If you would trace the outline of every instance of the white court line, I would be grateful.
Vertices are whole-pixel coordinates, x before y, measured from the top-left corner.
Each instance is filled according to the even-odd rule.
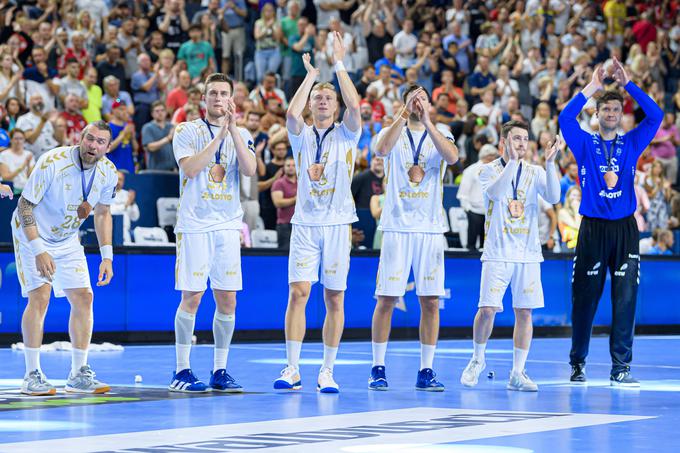
[[[84,453],[100,451],[132,452],[138,449],[152,449],[156,451],[198,451],[215,452],[242,451],[249,446],[264,452],[318,453],[319,451],[334,452],[346,447],[364,445],[368,443],[393,444],[422,443],[425,439],[430,445],[535,433],[649,419],[655,417],[600,414],[575,414],[432,408],[413,408],[265,421],[261,422],[216,425],[47,440],[0,444],[2,452],[19,452],[68,451],[72,453]],[[321,442],[309,442],[314,437]],[[271,448],[261,448],[263,444]]]

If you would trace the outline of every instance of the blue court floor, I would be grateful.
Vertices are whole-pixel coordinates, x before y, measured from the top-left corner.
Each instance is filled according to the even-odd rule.
[[[59,394],[49,398],[21,397],[18,392],[24,369],[23,353],[0,349],[0,452],[222,452],[241,451],[286,452],[420,453],[471,452],[636,452],[679,451],[680,437],[674,431],[680,424],[680,337],[636,337],[633,373],[643,382],[640,390],[610,388],[608,381],[609,363],[608,338],[593,338],[588,366],[589,386],[570,386],[568,380],[569,339],[535,339],[526,369],[539,386],[538,394],[508,392],[505,387],[512,360],[511,340],[490,340],[487,355],[487,370],[476,389],[463,388],[458,379],[471,354],[471,341],[440,341],[434,368],[447,390],[440,394],[417,392],[413,388],[419,363],[419,345],[415,341],[389,343],[387,359],[388,392],[371,392],[366,387],[371,361],[370,342],[346,342],[341,345],[334,373],[342,391],[338,395],[316,394],[316,377],[322,354],[322,345],[309,342],[302,347],[302,391],[276,394],[271,386],[285,362],[285,349],[283,344],[238,344],[230,349],[228,370],[247,390],[246,394],[193,396],[170,394],[165,390],[174,367],[174,346],[128,346],[123,352],[91,353],[89,361],[100,379],[115,386],[110,394],[81,397]],[[69,352],[42,353],[42,367],[53,384],[63,385],[70,363]],[[212,347],[200,345],[192,349],[192,367],[200,378],[207,382],[212,363]],[[142,384],[135,384],[135,374],[143,376]],[[487,378],[488,371],[494,371],[495,378]]]

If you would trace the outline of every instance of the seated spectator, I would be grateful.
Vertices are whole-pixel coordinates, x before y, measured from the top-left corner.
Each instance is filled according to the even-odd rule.
[[[535,138],[539,137],[541,132],[547,130],[554,136],[557,132],[557,123],[555,118],[551,118],[551,112],[549,104],[546,102],[540,102],[536,108],[535,115],[531,122],[531,132]]]
[[[375,68],[376,72],[381,73],[381,66],[386,66],[388,70],[387,72],[390,78],[402,79],[406,76],[404,72],[396,63],[396,51],[394,45],[390,43],[384,45],[383,50],[383,57],[375,62]]]
[[[664,255],[668,256],[673,255],[672,249],[674,245],[674,237],[673,232],[667,229],[661,229],[658,233],[656,243],[646,254],[653,255]]]
[[[106,46],[106,59],[98,63],[96,67],[98,74],[98,85],[103,86],[106,91],[106,84],[105,79],[109,76],[115,77],[119,82],[119,88],[121,83],[125,83],[126,77],[125,67],[121,60],[121,50],[115,43],[111,42]]]
[[[447,95],[449,99],[447,110],[453,115],[455,115],[457,110],[456,105],[459,99],[464,99],[464,93],[462,88],[453,85],[454,77],[453,72],[445,69],[441,74],[441,80],[442,84],[433,90],[432,97],[436,101],[442,93]]]
[[[46,152],[57,146],[57,143],[54,138],[54,130],[52,124],[48,119],[49,115],[46,111],[42,95],[38,94],[33,94],[29,100],[29,111],[17,119],[16,127],[22,129],[25,133],[26,141],[25,148],[33,153],[34,157],[38,159]]]
[[[559,204],[564,206],[565,202],[565,198],[568,190],[576,184],[578,180],[578,166],[576,162],[573,161],[568,164],[566,168],[563,176],[560,181],[561,189],[561,196]]]
[[[395,62],[397,66],[404,71],[415,63],[415,51],[418,39],[414,33],[414,27],[413,20],[407,17],[402,24],[402,30],[395,35],[392,42],[396,53],[396,57]]]
[[[177,171],[177,166],[174,156],[172,143],[175,128],[173,124],[166,121],[167,115],[167,110],[163,102],[159,100],[154,102],[151,108],[151,112],[153,120],[144,125],[141,132],[142,136],[142,145],[147,154],[147,168],[156,170]]]
[[[59,79],[59,98],[62,105],[66,103],[65,99],[67,95],[72,94],[78,98],[79,109],[86,109],[88,105],[88,99],[87,90],[78,77],[80,69],[78,61],[73,57],[66,60],[66,75]]]
[[[16,61],[12,54],[6,51],[0,55],[0,102],[5,102],[7,98],[12,97],[19,99],[23,99],[23,91],[20,83],[22,75],[23,69],[22,67],[20,71],[15,71],[14,68],[16,64]]]
[[[373,156],[368,169],[358,174],[352,179],[351,190],[355,203],[357,209],[370,209],[370,198],[374,195],[383,193],[384,163],[383,158],[379,156]]]
[[[261,119],[261,128],[267,132],[275,123],[285,127],[285,112],[281,100],[275,97],[271,97],[266,99],[266,112]]]
[[[378,88],[374,86],[369,86],[366,91],[366,98],[362,101],[364,101],[370,105],[372,109],[372,119],[377,122],[382,121],[385,116],[387,116],[385,107],[378,97]]]
[[[372,139],[382,130],[382,126],[381,122],[374,120],[373,111],[370,103],[363,99],[360,104],[360,112],[362,120],[362,133],[357,146],[360,153],[360,158],[364,163],[363,168],[367,168],[372,156]]]
[[[370,84],[376,80],[376,72],[375,68],[371,63],[363,68],[362,75],[359,81],[355,85],[356,89],[360,96],[364,98],[367,96],[367,89]]]
[[[16,125],[16,123],[21,112],[21,105],[19,100],[13,97],[9,97],[5,102],[5,108],[3,113],[0,119],[0,127],[4,129],[9,133]]]
[[[482,101],[472,106],[471,112],[477,116],[487,118],[487,123],[490,127],[497,128],[501,124],[502,116],[501,110],[495,101],[494,92],[491,88],[486,88],[481,95],[481,100]]]
[[[35,160],[33,154],[29,151],[24,149],[25,138],[25,134],[20,128],[14,128],[9,134],[11,142],[10,148],[4,151],[0,152],[0,179],[7,182],[12,182],[14,187],[14,193],[18,195],[21,193],[35,165]]]
[[[131,235],[131,222],[134,222],[138,220],[140,216],[140,211],[138,206],[135,201],[136,193],[133,189],[128,190],[124,189],[125,179],[125,175],[121,170],[117,171],[118,179],[115,192],[115,197],[111,205],[111,214],[119,214],[123,216],[123,231],[124,241],[126,244],[132,242]]]
[[[565,199],[565,205],[558,210],[558,226],[563,246],[562,250],[574,250],[576,247],[580,225],[582,217],[579,213],[579,209],[581,200],[581,192],[580,187],[575,185],[567,191]]]
[[[650,206],[646,217],[649,229],[653,231],[657,228],[667,228],[670,215],[670,201],[673,195],[670,182],[665,177],[663,171],[663,166],[660,161],[656,160],[651,165],[650,171],[644,180],[644,186],[650,201]]]
[[[107,76],[103,81],[105,94],[102,98],[102,116],[105,121],[110,121],[112,114],[112,105],[117,100],[123,103],[127,106],[128,116],[133,117],[135,109],[130,94],[126,91],[120,90],[120,80],[114,76]]]
[[[68,94],[65,99],[65,110],[58,115],[66,120],[67,128],[67,140],[69,145],[76,145],[80,143],[81,134],[83,130],[87,125],[87,123],[81,113],[80,106],[81,99],[77,96],[73,94]]]
[[[297,193],[297,178],[294,158],[289,156],[284,159],[283,173],[282,177],[276,180],[271,187],[271,195],[273,204],[277,209],[277,222],[276,226],[279,249],[288,250],[290,243],[290,238],[292,230],[291,220],[295,210],[296,197]]]
[[[675,123],[675,112],[666,112],[663,121],[650,145],[651,155],[662,165],[665,176],[672,186],[677,183],[678,165],[677,149],[680,144],[680,133]]]
[[[107,156],[119,170],[124,170],[131,174],[135,172],[135,157],[137,154],[137,140],[135,140],[135,128],[134,123],[130,121],[129,115],[124,102],[117,100],[112,105],[113,116],[109,122],[112,134],[112,139],[109,152]]]

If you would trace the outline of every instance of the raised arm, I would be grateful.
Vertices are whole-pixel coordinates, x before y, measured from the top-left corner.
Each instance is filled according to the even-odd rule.
[[[304,66],[307,71],[307,75],[291,100],[286,115],[286,124],[288,131],[297,136],[301,133],[304,123],[302,116],[303,112],[319,71],[311,65],[311,57],[309,53],[305,53],[302,57]]]
[[[566,144],[557,136],[550,147],[546,152],[545,156],[546,160],[546,170],[545,181],[540,181],[538,190],[539,194],[549,203],[554,205],[558,203],[560,199],[561,191],[560,183],[557,168],[555,162],[555,158],[559,150],[563,151],[566,147]]]
[[[355,132],[361,128],[360,103],[360,98],[355,86],[342,62],[345,56],[346,52],[342,35],[338,32],[334,32],[333,47],[333,60],[343,101],[346,108],[343,120],[345,124],[350,131]]]
[[[455,164],[458,160],[459,151],[454,142],[443,135],[436,127],[430,119],[430,103],[426,96],[418,96],[415,101],[416,110],[420,112],[421,121],[424,125],[428,134],[433,142],[438,152],[449,165]]]
[[[112,239],[112,231],[113,227],[112,216],[110,210],[110,205],[99,203],[95,206],[94,213],[94,225],[102,257],[100,265],[97,286],[105,286],[109,284],[113,276],[112,263],[113,258]]]

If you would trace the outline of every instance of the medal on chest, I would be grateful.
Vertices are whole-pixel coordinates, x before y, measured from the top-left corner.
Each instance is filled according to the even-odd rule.
[[[416,148],[416,146],[410,129],[406,126],[406,131],[413,157],[413,164],[408,171],[408,176],[411,183],[418,184],[424,179],[425,174],[425,170],[419,165],[419,161],[424,141],[427,136],[427,131],[424,131]]]
[[[512,217],[517,219],[523,216],[525,208],[523,202],[518,199],[518,189],[522,171],[522,163],[520,163],[517,170],[516,178],[511,182],[513,193],[513,197],[508,206],[509,212]]]
[[[91,204],[87,200],[92,188],[96,173],[96,166],[92,169],[92,173],[87,184],[85,180],[85,170],[83,166],[82,159],[80,155],[80,150],[78,147],[77,150],[78,156],[81,169],[81,180],[82,196],[83,200],[77,208],[76,212],[79,219],[86,219],[90,214],[93,209]]]
[[[226,174],[226,169],[221,163],[221,154],[224,142],[224,139],[220,144],[216,153],[215,154],[215,163],[212,167],[209,172],[211,177],[213,181],[217,183],[221,183],[224,179]],[[207,127],[212,140],[214,139],[214,135],[211,129],[211,124],[205,119],[203,120]]]
[[[322,147],[325,140],[328,135],[334,128],[336,124],[332,124],[324,133],[322,137],[314,125],[313,130],[316,140],[316,151],[314,163],[308,167],[307,172],[311,181],[318,182],[323,174],[325,166],[321,161],[322,153]]]
[[[616,140],[611,143],[608,148],[603,138],[600,136],[603,151],[606,162],[606,171],[603,176],[606,185],[609,190],[613,189],[616,185],[619,178],[615,170],[613,159],[614,157],[614,150],[616,145],[620,145],[619,137],[618,134]]]

